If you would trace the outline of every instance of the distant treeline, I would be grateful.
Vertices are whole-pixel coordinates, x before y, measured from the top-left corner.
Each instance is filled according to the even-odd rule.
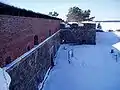
[[[5,4],[0,2],[0,15],[7,15],[18,16],[31,17],[41,18],[50,19],[61,20],[61,19],[53,17],[46,15],[34,12],[30,10],[22,9],[12,6]]]

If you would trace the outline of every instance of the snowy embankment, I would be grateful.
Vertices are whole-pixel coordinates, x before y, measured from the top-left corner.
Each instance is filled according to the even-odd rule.
[[[120,61],[116,62],[116,61],[112,56],[110,52],[112,45],[120,41],[117,36],[112,33],[104,32],[100,32],[102,33],[97,33],[97,41],[96,39],[97,44],[95,45],[79,45],[75,46],[65,45],[61,45],[56,58],[55,61],[56,66],[52,69],[45,83],[43,90],[120,90]],[[69,54],[67,53],[71,50],[73,50],[73,58],[72,56],[69,60],[68,56]],[[70,60],[70,63],[67,61]]]
[[[9,87],[11,80],[10,76],[8,74],[4,69],[0,68],[0,90],[9,90]]]
[[[119,31],[114,31],[116,32],[112,32],[118,37],[119,37],[119,41],[120,39],[120,31],[118,32]]]

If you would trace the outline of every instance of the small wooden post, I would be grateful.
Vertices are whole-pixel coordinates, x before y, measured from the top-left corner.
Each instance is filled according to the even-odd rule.
[[[117,55],[115,55],[116,63],[117,61]]]
[[[73,56],[73,49],[72,49],[68,51],[68,61],[70,65],[71,59]]]

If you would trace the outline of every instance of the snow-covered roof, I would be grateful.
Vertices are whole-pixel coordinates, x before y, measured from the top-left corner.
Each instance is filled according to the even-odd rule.
[[[61,24],[65,24],[65,22],[61,22]]]
[[[96,24],[96,22],[90,21],[84,21],[80,23],[87,23]]]
[[[72,23],[78,24],[78,22],[68,22],[70,24],[74,24]]]
[[[80,22],[67,22],[70,24],[76,23],[77,24],[83,24],[87,23],[96,24],[96,22],[90,21],[84,21]]]
[[[118,50],[120,51],[120,42],[117,43],[113,45],[112,46]]]

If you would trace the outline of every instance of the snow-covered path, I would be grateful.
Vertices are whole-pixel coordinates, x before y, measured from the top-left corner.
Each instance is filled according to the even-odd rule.
[[[66,45],[62,45],[59,50],[57,56],[55,60],[56,66],[52,69],[48,78],[44,86],[43,90],[120,90],[120,61],[116,62],[114,58],[112,56],[110,52],[112,45],[118,42],[118,38],[114,35],[111,33],[97,33],[97,45],[80,45],[74,46]],[[68,60],[68,51],[70,50],[73,49],[73,52],[74,56],[71,60],[71,62],[69,65]],[[66,50],[63,48],[66,47]]]

